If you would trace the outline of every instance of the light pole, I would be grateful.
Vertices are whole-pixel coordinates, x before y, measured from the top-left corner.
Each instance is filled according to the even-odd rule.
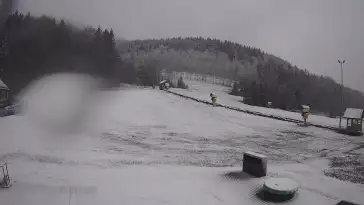
[[[345,62],[345,60],[342,61],[338,60],[339,64],[340,62],[341,70],[341,109],[340,107],[341,111],[344,109],[344,104],[343,89],[343,65]],[[341,112],[340,114],[340,121],[339,128],[341,128],[342,114]]]

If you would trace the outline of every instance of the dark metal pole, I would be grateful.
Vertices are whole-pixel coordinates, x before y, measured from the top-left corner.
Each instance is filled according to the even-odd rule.
[[[339,64],[340,62],[341,74],[341,99],[340,114],[339,128],[341,128],[342,116],[342,112],[344,109],[344,104],[343,89],[344,85],[343,87],[343,65],[345,62],[345,60],[342,61],[338,60]]]
[[[344,60],[341,64],[341,102],[342,108],[344,108],[344,104],[343,89],[343,63],[345,62]]]

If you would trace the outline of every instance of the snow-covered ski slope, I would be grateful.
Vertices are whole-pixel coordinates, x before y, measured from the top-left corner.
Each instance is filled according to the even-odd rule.
[[[184,80],[189,87],[189,89],[171,89],[172,91],[188,96],[200,99],[210,101],[210,96],[208,95],[212,92],[216,94],[218,98],[217,102],[221,104],[255,112],[263,113],[267,115],[271,115],[286,118],[298,120],[302,120],[300,113],[293,112],[276,109],[266,108],[262,107],[252,106],[242,103],[243,98],[239,96],[234,96],[227,94],[232,88],[219,85],[217,85],[196,80]],[[311,114],[308,119],[308,122],[315,124],[333,127],[338,127],[339,123],[339,119],[331,118],[319,115]],[[341,124],[344,125],[344,120]]]
[[[88,115],[88,120],[81,133],[65,135],[48,132],[34,125],[33,120],[25,116],[15,116],[0,118],[0,161],[8,161],[13,185],[9,190],[0,190],[0,204],[33,205],[82,204],[149,204],[200,204],[204,203],[217,204],[266,204],[256,199],[254,193],[262,184],[264,179],[254,179],[247,176],[237,180],[229,179],[227,173],[241,170],[242,156],[245,151],[255,151],[269,156],[270,161],[268,167],[269,176],[282,176],[294,179],[301,183],[302,187],[296,198],[288,204],[334,204],[343,199],[364,204],[364,199],[361,195],[364,191],[363,185],[340,181],[323,175],[323,169],[327,168],[327,158],[352,152],[362,142],[360,138],[341,135],[330,131],[312,127],[300,127],[294,124],[245,114],[217,107],[213,107],[187,100],[160,90],[129,88],[118,91],[107,91],[100,93],[101,103],[95,103],[93,111]]]

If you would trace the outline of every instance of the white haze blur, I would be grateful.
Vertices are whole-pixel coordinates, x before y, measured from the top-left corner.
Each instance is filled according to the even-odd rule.
[[[55,75],[46,76],[33,82],[25,89],[23,91],[19,98],[19,100],[23,114],[29,118],[33,124],[48,131],[64,133],[78,131],[83,128],[86,118],[86,114],[91,111],[89,108],[92,102],[93,97],[100,81],[90,76],[82,74],[53,74]]]

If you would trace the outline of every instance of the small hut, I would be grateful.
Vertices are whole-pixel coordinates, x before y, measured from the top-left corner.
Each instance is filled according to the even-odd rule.
[[[362,134],[362,130],[363,114],[364,109],[347,108],[344,114],[343,118],[347,120],[346,133],[351,134]]]
[[[9,105],[10,101],[10,90],[0,78],[0,108],[2,108],[8,105]]]

